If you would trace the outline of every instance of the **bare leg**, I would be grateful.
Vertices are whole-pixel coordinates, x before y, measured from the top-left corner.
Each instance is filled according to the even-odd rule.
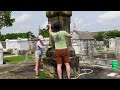
[[[61,78],[62,80],[62,64],[57,64],[57,72],[60,80]]]
[[[70,64],[69,63],[65,63],[67,75],[68,77],[69,80],[70,78]]]
[[[37,77],[39,73],[39,71],[40,59],[36,59],[35,71],[36,75]]]

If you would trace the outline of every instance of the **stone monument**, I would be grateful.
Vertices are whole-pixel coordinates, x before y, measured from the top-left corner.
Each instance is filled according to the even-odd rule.
[[[120,37],[116,37],[115,40],[115,52],[116,58],[120,65]]]
[[[0,41],[0,64],[3,64],[3,47]]]
[[[49,22],[51,23],[51,27],[54,23],[58,22],[61,23],[62,27],[62,30],[64,30],[68,32],[69,34],[70,32],[70,24],[71,20],[70,18],[72,15],[72,11],[46,11],[46,15],[48,19],[48,23]],[[77,68],[78,70],[79,65],[79,60],[77,56],[75,55],[75,51],[71,44],[71,40],[70,38],[66,38],[67,40],[66,44],[67,42],[67,44],[70,56],[71,63],[70,61],[71,68],[75,73]],[[55,47],[54,42],[51,36],[48,38],[50,38],[49,41],[49,45],[52,46],[52,47],[47,50],[46,57],[43,62],[45,63],[52,64],[50,65],[54,66],[56,72],[56,63],[54,53],[55,48],[53,47]],[[65,75],[65,66],[63,63],[62,67],[63,65],[62,69],[63,69],[62,75],[63,73],[63,79]]]

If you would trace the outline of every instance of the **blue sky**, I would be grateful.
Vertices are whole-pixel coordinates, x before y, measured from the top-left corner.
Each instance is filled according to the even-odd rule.
[[[88,31],[92,32],[108,30],[115,29],[120,29],[120,11],[72,11],[71,22],[71,32],[73,29],[74,23],[76,26],[76,30],[81,31]],[[45,28],[48,22],[46,21],[48,20],[46,16],[45,11],[13,11],[12,14],[12,18],[13,16],[16,20],[16,22],[14,22],[12,27],[6,27],[2,28],[1,32],[2,34],[11,33],[18,33],[30,31],[34,33],[37,37],[38,33],[39,26],[40,24],[40,28]]]

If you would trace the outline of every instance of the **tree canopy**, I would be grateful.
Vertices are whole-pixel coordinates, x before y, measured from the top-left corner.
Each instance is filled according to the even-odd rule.
[[[39,29],[39,35],[42,35],[44,37],[49,37],[49,33],[48,29]]]
[[[113,31],[103,32],[98,32],[98,34],[93,37],[98,41],[103,41],[103,40],[117,37],[120,37],[120,31],[116,30],[111,30]]]
[[[9,27],[13,25],[13,22],[15,22],[15,19],[13,18],[11,18],[11,12],[13,11],[0,11],[0,29],[2,29],[2,27],[6,27],[4,26]]]
[[[9,33],[5,35],[1,35],[0,37],[0,41],[5,41],[7,39],[12,39],[25,38],[31,38],[29,37],[34,38],[35,38],[34,34],[33,33],[29,31],[30,32],[22,33],[13,33],[9,34]]]

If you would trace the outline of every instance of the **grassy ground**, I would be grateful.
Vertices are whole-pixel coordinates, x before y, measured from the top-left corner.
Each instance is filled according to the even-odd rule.
[[[22,61],[27,60],[25,59],[30,60],[34,60],[35,59],[33,54],[27,56],[29,57],[25,58],[27,57],[24,55],[12,56],[10,55],[12,54],[5,54],[5,56],[11,56],[9,57],[4,57],[5,62],[10,62],[8,63],[16,64]],[[44,58],[46,55],[44,53],[42,57]]]
[[[25,55],[18,55],[20,56],[7,57],[5,57],[5,62],[10,62],[8,63],[16,64],[22,61],[26,60],[26,56],[25,58]],[[34,60],[34,59],[33,55],[28,55],[28,59],[27,57],[28,60]]]
[[[48,75],[45,71],[40,71],[39,74],[39,79],[54,79]]]
[[[20,56],[16,56],[4,57],[5,62],[12,64],[17,64],[26,60],[26,59],[25,55],[18,55]],[[7,78],[20,79],[28,78],[28,79],[31,77],[27,77],[17,74],[19,75],[15,75],[12,73],[7,73],[2,75],[1,74],[0,78]],[[49,73],[48,75],[46,71],[40,71],[39,75],[39,79],[52,79],[54,78],[50,77]],[[30,61],[31,60],[32,62],[35,58],[34,59],[33,55],[28,55],[28,58],[26,58]],[[11,54],[6,54],[6,56],[9,56]],[[32,72],[30,70],[30,73],[35,73],[34,71]],[[46,55],[42,56],[45,57],[45,56]],[[29,75],[28,74],[28,76],[29,76]],[[34,76],[33,77],[34,79]]]
[[[6,54],[5,52],[4,56],[8,56],[12,54]]]

